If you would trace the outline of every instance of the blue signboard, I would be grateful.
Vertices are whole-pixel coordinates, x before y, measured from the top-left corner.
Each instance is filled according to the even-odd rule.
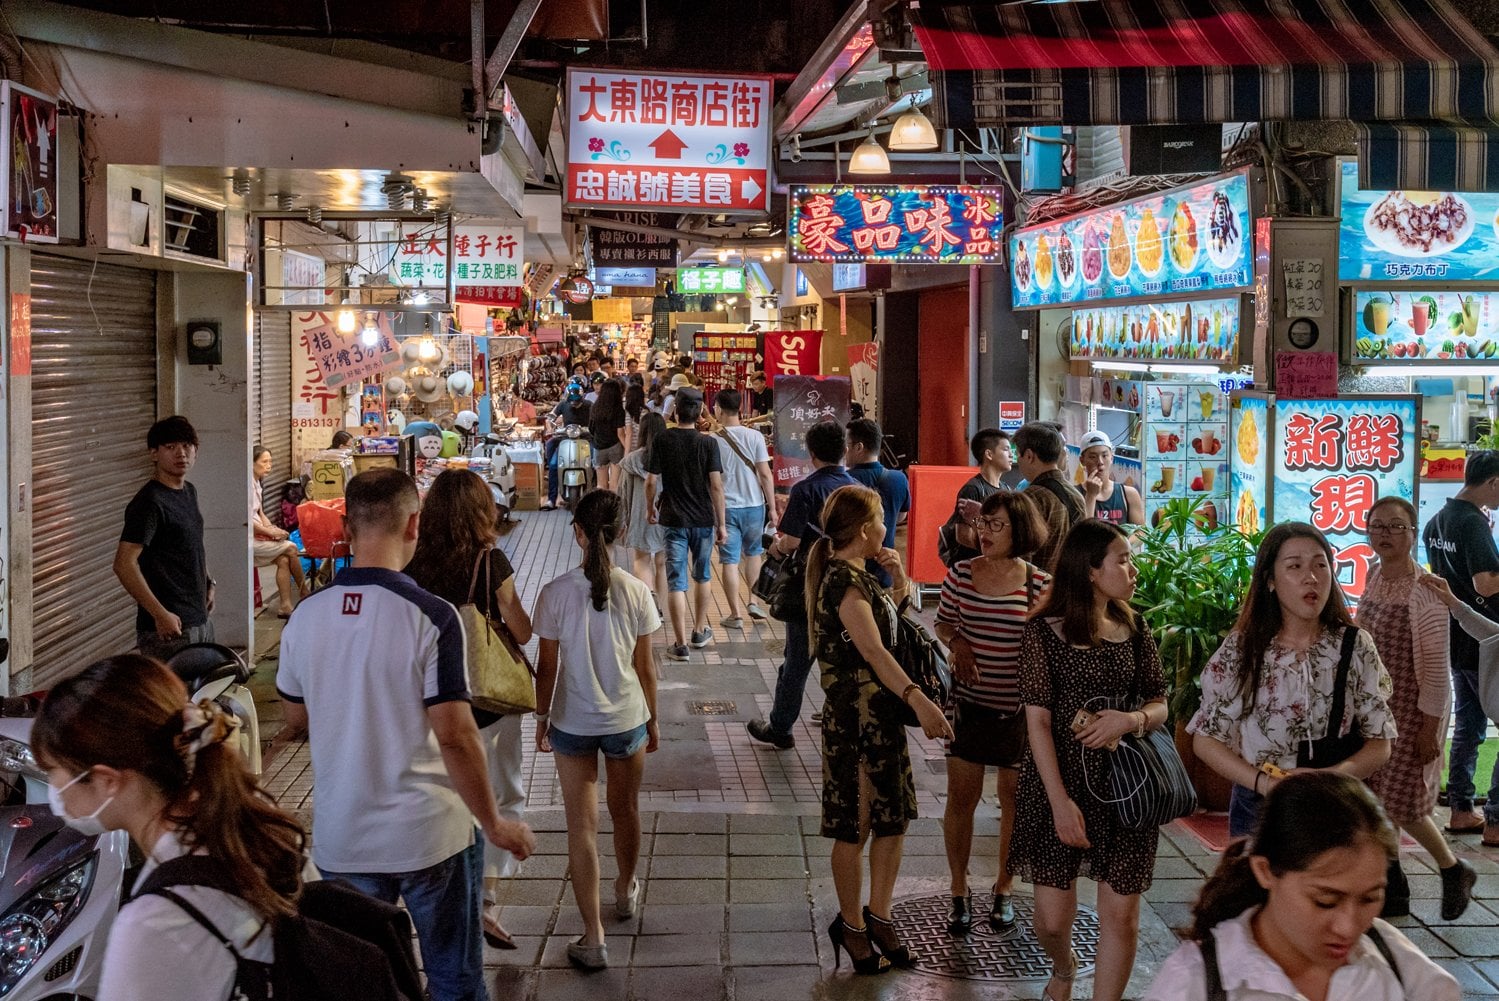
[[[1499,193],[1467,193],[1400,191],[1363,191],[1358,188],[1358,163],[1354,160],[1341,161],[1340,279],[1347,282],[1499,280]]]
[[[905,185],[840,185],[791,186],[789,197],[789,232],[791,260],[801,262],[985,264],[999,262],[1003,253],[1002,189],[994,187]]]
[[[1241,172],[1201,184],[1173,190],[1017,231],[1009,243],[1013,307],[1032,308],[1108,299],[1239,289],[1253,284],[1253,248],[1247,175]]]

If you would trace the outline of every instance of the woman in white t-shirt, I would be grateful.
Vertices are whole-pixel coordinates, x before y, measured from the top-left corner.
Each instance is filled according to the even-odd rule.
[[[657,750],[656,677],[649,638],[662,624],[647,585],[611,563],[609,552],[619,532],[622,505],[618,494],[598,489],[582,497],[574,511],[573,531],[584,555],[580,566],[543,586],[532,619],[540,644],[537,678],[537,741],[540,751],[553,753],[564,799],[573,894],[583,920],[584,934],[567,945],[569,961],[588,970],[609,965],[600,913],[597,820],[598,754],[603,752],[617,868],[615,914],[622,919],[635,915],[641,888],[635,876],[640,844],[640,821],[637,801],[646,753]]]
[[[38,763],[48,772],[52,810],[79,833],[94,837],[108,830],[126,830],[147,859],[137,887],[163,862],[191,853],[210,856],[237,889],[235,895],[197,884],[174,886],[172,891],[203,914],[245,959],[268,964],[273,958],[271,921],[295,913],[302,882],[304,830],[260,789],[231,740],[239,722],[208,701],[190,706],[184,684],[161,662],[137,655],[124,655],[97,662],[51,689],[35,720],[31,741]],[[235,987],[237,967],[234,955],[190,914],[165,897],[148,892],[126,902],[108,932],[99,1001],[227,1001]]]

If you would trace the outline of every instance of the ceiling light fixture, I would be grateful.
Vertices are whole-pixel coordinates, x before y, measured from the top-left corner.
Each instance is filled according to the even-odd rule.
[[[935,129],[932,123],[916,105],[913,98],[910,108],[895,121],[888,139],[889,149],[893,151],[914,152],[938,150],[939,144]]]
[[[366,320],[365,325],[361,333],[360,338],[362,344],[368,347],[373,347],[378,345],[380,341],[380,331],[374,319],[374,314],[369,314]]]
[[[717,253],[717,260],[720,264],[727,263],[729,256],[729,251],[725,248],[721,247]]]
[[[347,309],[341,309],[337,315],[337,329],[340,334],[353,334],[357,325],[357,318],[354,311]]]
[[[868,135],[852,154],[848,166],[848,173],[852,175],[881,175],[890,173],[890,163],[886,152],[875,139],[872,123]]]

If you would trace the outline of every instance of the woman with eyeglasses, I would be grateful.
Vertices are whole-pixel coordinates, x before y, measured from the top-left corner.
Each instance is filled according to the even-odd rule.
[[[1378,564],[1371,569],[1357,615],[1357,625],[1371,633],[1394,687],[1389,702],[1399,736],[1393,741],[1390,760],[1367,780],[1391,819],[1429,851],[1443,878],[1442,918],[1450,922],[1466,910],[1477,875],[1471,866],[1455,857],[1433,818],[1441,781],[1444,742],[1451,704],[1448,609],[1435,592],[1417,584],[1428,575],[1412,558],[1418,529],[1414,506],[1398,497],[1385,497],[1369,510],[1367,528],[1370,546],[1378,556]],[[1408,914],[1409,892],[1396,861],[1386,893],[1384,916]]]
[[[1047,529],[1033,501],[1025,494],[1003,491],[985,499],[976,524],[980,557],[955,563],[943,584],[936,622],[937,636],[949,646],[956,685],[951,713],[955,736],[947,751],[947,801],[942,825],[951,879],[951,906],[947,929],[954,935],[968,934],[974,920],[972,896],[967,877],[976,808],[982,795],[986,766],[997,768],[996,789],[1000,807],[999,860],[988,919],[992,931],[1005,935],[1016,927],[1012,898],[1013,876],[1006,870],[1015,823],[1018,770],[1025,756],[1027,723],[1019,691],[1019,659],[1021,640],[1030,612],[1049,585],[1050,576],[1026,560],[1047,540]]]

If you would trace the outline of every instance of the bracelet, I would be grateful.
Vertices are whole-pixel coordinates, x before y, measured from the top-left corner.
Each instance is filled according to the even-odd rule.
[[[1143,738],[1145,734],[1148,723],[1148,715],[1143,711],[1137,711],[1137,715],[1140,717],[1140,721],[1133,734],[1138,738]]]
[[[920,691],[920,686],[914,682],[908,684],[903,691],[901,695],[901,701],[904,703],[908,703],[909,696],[914,691]]]
[[[549,719],[549,713],[538,712],[534,714],[536,720],[540,721],[544,721]]]
[[[1253,790],[1256,795],[1260,795],[1260,779],[1267,774],[1261,771],[1256,771],[1256,773],[1253,785]]]

